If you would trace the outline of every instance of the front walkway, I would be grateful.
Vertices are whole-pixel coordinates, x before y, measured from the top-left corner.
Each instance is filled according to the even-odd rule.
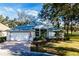
[[[30,45],[27,41],[27,43],[24,41],[7,41],[3,43],[0,43],[0,56],[10,56],[21,55],[22,52],[30,51],[30,47],[29,49]]]

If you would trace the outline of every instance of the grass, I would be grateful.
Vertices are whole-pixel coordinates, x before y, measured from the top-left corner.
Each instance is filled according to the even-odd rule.
[[[70,40],[72,41],[66,42],[54,43],[55,47],[61,47],[65,49],[63,50],[66,50],[65,54],[63,55],[68,56],[79,56],[79,32],[72,32],[72,35],[70,35]],[[70,34],[70,33],[69,32],[69,34]]]
[[[79,56],[79,52],[77,52],[67,51],[65,55],[68,56]]]
[[[72,35],[70,35],[70,40],[75,41],[79,41],[79,32],[72,32]],[[69,34],[70,34],[70,33],[69,32]]]
[[[60,52],[61,51],[65,50],[64,54],[62,51],[63,55],[68,56],[79,56],[79,32],[72,32],[72,35],[70,35],[70,41],[65,42],[53,43],[51,44],[56,46],[53,48],[57,48]],[[69,32],[69,34],[70,34],[70,33]],[[60,50],[60,48],[61,48],[61,49]]]
[[[75,41],[70,41],[68,42],[64,42],[56,43],[52,43],[57,47],[63,47],[74,48],[78,48],[79,46],[79,42]]]
[[[50,42],[49,44],[44,46],[44,48],[48,48],[46,49],[52,52],[54,52],[59,55],[70,56],[79,56],[79,48],[78,48],[79,46],[79,42],[64,42],[54,43]]]
[[[42,49],[38,49],[38,51],[43,52],[53,53],[52,54],[54,53],[61,56],[79,56],[79,32],[73,32],[71,37],[70,35],[70,41],[64,41],[66,42],[60,41],[56,43],[52,42],[49,42],[45,44],[40,46],[41,47],[38,47]],[[33,49],[37,48],[36,47],[32,49],[34,52],[35,51],[37,50],[33,50]]]

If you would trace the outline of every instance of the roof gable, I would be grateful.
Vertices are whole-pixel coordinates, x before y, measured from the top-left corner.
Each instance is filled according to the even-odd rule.
[[[6,26],[1,23],[0,24],[0,31],[10,30],[10,28]]]

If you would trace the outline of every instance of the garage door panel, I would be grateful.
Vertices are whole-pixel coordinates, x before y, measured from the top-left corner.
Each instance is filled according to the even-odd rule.
[[[11,33],[11,40],[29,40],[29,33]]]

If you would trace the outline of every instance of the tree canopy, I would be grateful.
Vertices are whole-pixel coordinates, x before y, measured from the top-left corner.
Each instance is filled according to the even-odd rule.
[[[72,29],[73,25],[73,21],[72,23],[73,19],[76,23],[79,19],[79,4],[77,3],[46,3],[42,5],[44,6],[43,7],[41,11],[40,12],[39,16],[44,19],[46,20],[47,19],[54,21],[56,20],[56,23],[58,19],[56,19],[62,16],[63,18],[62,19],[64,22],[64,29],[68,30],[67,31],[68,34],[69,27],[72,33],[72,31],[73,27]],[[57,25],[59,25],[58,23]]]

